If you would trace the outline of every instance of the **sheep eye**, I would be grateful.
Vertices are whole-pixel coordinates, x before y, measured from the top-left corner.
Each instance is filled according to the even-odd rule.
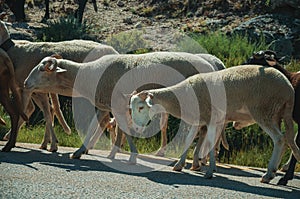
[[[139,112],[145,108],[143,107],[138,107],[138,110]]]

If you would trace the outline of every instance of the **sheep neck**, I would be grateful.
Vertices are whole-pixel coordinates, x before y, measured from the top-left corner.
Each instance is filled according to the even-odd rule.
[[[282,67],[281,65],[277,64],[274,66],[273,67],[275,68],[285,75],[289,80],[290,82],[292,78],[292,76],[291,78],[292,74],[293,73],[291,73]]]

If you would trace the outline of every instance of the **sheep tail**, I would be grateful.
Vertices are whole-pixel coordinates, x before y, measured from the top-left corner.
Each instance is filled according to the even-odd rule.
[[[225,131],[223,130],[221,134],[221,139],[223,147],[227,150],[229,150],[229,145],[227,140]]]

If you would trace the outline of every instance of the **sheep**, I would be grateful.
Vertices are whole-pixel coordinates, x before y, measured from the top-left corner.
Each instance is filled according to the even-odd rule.
[[[167,144],[167,128],[168,114],[163,114],[161,117],[161,123],[160,121],[161,129],[161,145],[156,154],[158,156],[164,156],[165,150],[165,148]],[[211,54],[205,53],[202,53],[198,54],[194,54],[204,59],[210,64],[213,66],[214,70],[221,70],[225,69],[225,65],[224,64],[220,59],[215,56]],[[222,132],[222,143],[225,149],[229,150],[229,146],[226,139],[225,132]],[[194,164],[193,164],[192,170],[196,170],[200,167],[196,165]],[[198,158],[194,158],[194,163],[198,162]],[[217,144],[218,148],[220,143]],[[205,160],[202,161],[205,162]]]
[[[81,96],[88,99],[100,110],[99,117],[107,119],[111,110],[116,118],[117,123],[126,134],[131,151],[129,162],[135,163],[136,159],[137,151],[128,134],[131,134],[126,116],[127,112],[124,108],[115,108],[111,103],[116,99],[121,101],[117,104],[128,104],[127,98],[123,94],[132,90],[132,87],[140,87],[139,82],[150,81],[144,88],[150,87],[155,88],[160,86],[152,82],[164,81],[167,86],[178,82],[189,76],[202,72],[210,72],[216,69],[204,59],[198,56],[192,54],[179,52],[178,53],[164,52],[155,52],[138,55],[107,55],[93,62],[85,63],[77,63],[64,59],[56,59],[52,57],[46,57],[33,69],[27,78],[24,83],[26,90],[30,91],[45,92],[51,92],[64,95]],[[95,132],[87,132],[89,133],[80,149],[71,155],[72,158],[79,158],[86,150],[91,148],[99,135],[93,134]],[[78,72],[91,81],[91,79],[101,77],[100,81],[95,83],[97,88],[91,97],[91,92],[93,84],[86,84],[79,82],[78,86],[82,89],[74,88],[74,82]],[[125,88],[119,89],[115,88],[120,78],[124,75],[132,74],[132,78],[129,78],[129,82],[121,85],[131,88]],[[116,146],[113,148],[108,158],[114,158],[118,150]],[[115,145],[120,147],[120,137],[118,133]],[[113,92],[117,97],[112,98]],[[105,129],[100,124],[100,129]],[[105,72],[102,76],[100,75],[104,70]],[[52,72],[45,72],[46,69]],[[138,73],[131,73],[136,70]]]
[[[12,11],[14,14],[16,18],[16,21],[26,21],[25,12],[24,10],[25,0],[20,1],[20,0],[16,1],[18,0],[11,1],[6,0],[4,1]],[[75,13],[75,17],[78,18],[78,22],[81,23],[83,18],[83,14],[87,1],[88,0],[78,0],[78,6],[79,6]],[[45,14],[42,20],[42,22],[44,22],[48,19],[50,18],[49,9],[49,0],[45,0],[45,8],[46,6]],[[97,7],[96,0],[92,0],[93,6],[96,13],[98,9]],[[32,4],[32,6],[34,5],[33,1],[29,1],[27,2]]]
[[[79,0],[78,3],[79,6],[77,10],[76,9],[75,17],[78,18],[78,22],[81,23],[83,18],[83,14],[87,1],[88,0]],[[45,0],[45,4],[46,8],[44,17],[43,17],[42,21],[45,21],[50,18],[49,9],[49,0]],[[97,6],[96,0],[92,0],[93,6],[96,13],[98,9]]]
[[[17,131],[17,123],[19,119],[20,115],[24,120],[29,120],[23,111],[23,109],[21,101],[21,96],[15,80],[15,76],[13,64],[12,64],[11,60],[7,54],[3,49],[0,49],[0,58],[1,56],[0,63],[1,66],[0,71],[0,94],[1,92],[0,98],[0,102],[4,107],[4,108],[10,116],[12,132],[16,133]],[[1,117],[0,122],[0,123],[4,125],[6,124],[4,120]],[[10,94],[9,91],[11,90],[13,98],[13,99],[10,98]]]
[[[267,183],[275,177],[275,173],[278,167],[285,144],[285,139],[296,157],[296,159],[300,160],[300,152],[294,140],[292,113],[294,102],[294,91],[292,86],[286,77],[276,69],[272,68],[267,68],[257,65],[249,65],[245,66],[238,66],[210,73],[204,73],[192,76],[181,82],[172,86],[160,89],[144,90],[131,96],[130,103],[132,120],[137,126],[137,130],[140,131],[150,122],[150,116],[162,111],[167,112],[174,116],[183,120],[192,126],[191,130],[188,134],[186,144],[189,144],[189,140],[198,128],[202,129],[200,137],[204,138],[207,133],[206,145],[213,146],[211,142],[218,138],[221,130],[227,122],[235,121],[250,124],[255,122],[259,124],[261,128],[270,135],[274,143],[274,147],[271,159],[268,165],[267,171],[262,177],[261,182]],[[213,150],[203,148],[203,153],[210,151],[210,166],[205,175],[206,178],[211,178],[216,167],[213,152]],[[283,119],[287,132],[283,135],[280,131],[279,122]],[[227,104],[223,107],[219,104],[219,100],[215,98],[216,96],[225,98]],[[220,91],[221,88],[225,90],[224,96],[215,95],[214,90]],[[195,98],[181,98],[186,95],[191,96],[194,92]],[[187,104],[178,104],[179,101],[185,99]],[[193,100],[198,107],[190,107]],[[182,159],[174,167],[181,167]],[[200,139],[200,145],[204,139]],[[207,131],[203,128],[207,126]],[[276,87],[276,91],[272,88]]]
[[[261,51],[254,53],[252,57],[247,60],[245,64],[259,64],[268,67],[272,67],[280,71],[281,72],[288,78],[292,85],[295,91],[295,101],[293,114],[293,118],[294,120],[297,124],[298,128],[298,132],[296,138],[296,143],[299,147],[300,145],[300,110],[299,112],[300,104],[300,73],[293,73],[286,70],[280,63],[281,59],[279,59],[274,51],[267,50],[265,51]],[[291,156],[288,162],[284,166],[282,170],[286,170],[286,174],[281,178],[277,184],[280,185],[286,185],[288,181],[289,180],[293,179],[293,174],[295,169],[296,161],[295,157],[292,153]]]
[[[27,116],[31,115],[35,107],[29,102],[31,98],[29,98],[30,94],[23,89],[23,84],[25,79],[33,67],[38,64],[41,59],[54,53],[58,53],[64,57],[79,62],[81,62],[94,60],[106,54],[116,54],[117,52],[110,46],[100,44],[92,41],[78,40],[59,42],[33,42],[18,40],[11,40],[6,25],[0,20],[0,45],[2,49],[4,49],[9,56],[15,68],[15,75],[18,86],[22,92],[22,104],[26,107],[25,111]],[[46,123],[46,127],[45,136],[41,146],[41,148],[46,148],[51,139],[50,151],[57,151],[57,139],[54,133],[52,125],[52,117],[50,108],[48,95],[44,93],[33,93],[32,98],[43,111]],[[1,151],[10,151],[15,145],[16,133],[12,131],[9,141]],[[18,128],[24,123],[21,117],[18,124]],[[59,114],[60,110],[54,110],[54,112]],[[53,95],[51,98],[56,99],[57,96]],[[28,107],[25,105],[29,103]]]

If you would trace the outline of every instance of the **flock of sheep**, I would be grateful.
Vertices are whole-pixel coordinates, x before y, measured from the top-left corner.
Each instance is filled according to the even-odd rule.
[[[147,127],[154,114],[162,114],[160,125],[163,140],[159,154],[163,155],[167,143],[166,134],[166,129],[168,114],[181,119],[191,126],[190,130],[186,134],[185,148],[188,148],[198,133],[199,139],[195,148],[192,169],[199,169],[199,152],[203,155],[209,154],[209,168],[204,177],[211,178],[216,169],[215,160],[215,149],[221,141],[227,149],[228,145],[224,132],[224,128],[227,123],[232,122],[234,127],[238,129],[257,123],[272,139],[274,143],[273,153],[266,172],[260,182],[270,182],[274,177],[287,144],[291,148],[292,154],[286,175],[280,180],[278,184],[287,184],[288,180],[292,179],[296,162],[300,160],[299,141],[298,135],[296,145],[293,124],[293,120],[299,125],[300,119],[297,112],[298,84],[297,74],[290,73],[280,66],[274,52],[264,52],[255,54],[247,65],[238,66],[225,69],[224,65],[221,60],[212,55],[206,54],[192,54],[181,52],[156,52],[137,55],[122,55],[109,46],[90,41],[78,40],[59,42],[35,42],[11,40],[5,23],[1,21],[0,26],[1,86],[0,101],[11,118],[11,131],[4,137],[9,140],[1,151],[8,152],[15,146],[18,131],[22,124],[30,117],[34,110],[33,100],[43,112],[46,123],[45,133],[41,148],[47,150],[47,144],[51,142],[50,151],[57,151],[57,140],[53,127],[54,114],[58,118],[66,133],[71,133],[69,127],[65,121],[60,110],[58,99],[58,94],[66,96],[83,97],[89,100],[96,108],[91,126],[96,128],[89,131],[82,146],[72,154],[71,158],[78,158],[92,148],[102,133],[111,123],[111,113],[115,116],[117,137],[108,158],[114,158],[121,145],[122,134],[125,133],[131,152],[129,161],[135,164],[138,152],[132,141],[132,135],[141,135],[147,131]],[[173,169],[179,171],[185,166],[186,150]],[[280,126],[282,120],[284,124],[286,131],[283,135]],[[13,94],[13,99],[9,99],[9,92]]]

